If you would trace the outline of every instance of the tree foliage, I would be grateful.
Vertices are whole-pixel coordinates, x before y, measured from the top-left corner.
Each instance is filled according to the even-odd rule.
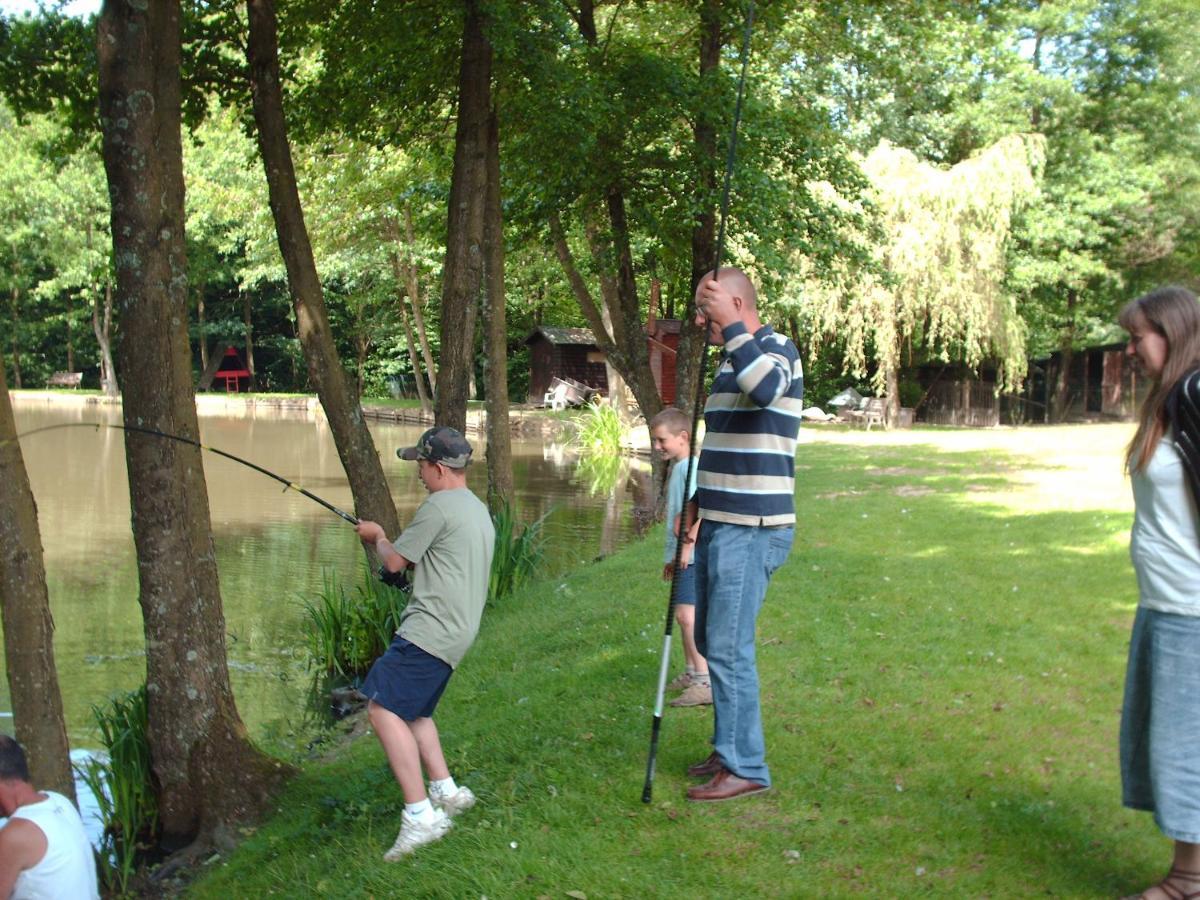
[[[1008,387],[1020,381],[1025,371],[1025,330],[1012,295],[1005,290],[1006,252],[1015,212],[1035,195],[1045,142],[1034,136],[1011,136],[948,169],[920,161],[913,153],[883,141],[861,164],[872,185],[868,201],[880,224],[878,237],[858,236],[873,247],[872,265],[842,267],[832,276],[801,259],[801,271],[808,271],[791,298],[816,334],[836,336],[843,345],[847,368],[861,378],[866,375],[869,362],[876,364],[872,382],[879,393],[895,396],[895,374],[904,363],[903,350],[919,345],[930,356],[975,367],[988,358],[999,362],[1002,384]]]

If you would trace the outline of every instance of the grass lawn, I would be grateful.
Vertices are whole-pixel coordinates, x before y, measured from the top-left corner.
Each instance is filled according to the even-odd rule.
[[[770,794],[711,807],[686,803],[684,768],[708,753],[709,710],[667,710],[652,805],[640,803],[666,594],[660,572],[661,528],[640,544],[565,578],[539,584],[486,616],[479,641],[451,683],[437,717],[453,773],[481,797],[446,839],[398,865],[380,861],[397,831],[402,800],[375,739],[367,736],[310,762],[280,800],[278,813],[190,888],[195,897],[291,896],[492,898],[964,897],[1110,897],[1142,888],[1162,875],[1170,848],[1147,816],[1121,809],[1116,746],[1126,641],[1137,594],[1126,548],[1132,508],[1119,461],[1130,425],[1017,430],[858,432],[806,429],[797,455],[799,529],[790,562],[776,574],[758,626],[769,760],[777,787]]]

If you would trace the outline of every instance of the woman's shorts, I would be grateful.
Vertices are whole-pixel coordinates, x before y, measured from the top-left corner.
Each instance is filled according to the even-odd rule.
[[[1200,618],[1167,613],[1138,607],[1130,643],[1120,735],[1120,755],[1124,806],[1152,812],[1161,831],[1174,840],[1200,844],[1200,649]]]
[[[360,689],[368,698],[406,721],[432,716],[453,671],[450,665],[397,635],[386,652],[373,665]]]
[[[675,583],[672,589],[674,593],[674,601],[676,605],[685,605],[694,606],[696,602],[695,567],[694,563],[675,573]]]

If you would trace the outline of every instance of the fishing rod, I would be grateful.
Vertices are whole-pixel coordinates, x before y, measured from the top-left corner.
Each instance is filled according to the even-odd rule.
[[[663,649],[660,665],[645,779],[641,798],[643,803],[651,803],[658,745],[663,715],[663,704],[669,664],[675,608],[677,604],[678,577],[687,526],[687,491],[695,476],[698,455],[689,451],[684,488],[684,505],[680,517],[680,532],[677,542],[665,623]],[[711,276],[705,278],[717,279],[721,265],[736,152],[738,127],[740,120],[746,80],[754,14],[754,1],[748,4],[740,59],[741,69],[726,161],[716,254]],[[705,335],[697,378],[690,439],[695,441],[700,420],[711,338],[710,329],[706,318],[704,331]]]
[[[147,435],[179,442],[205,450],[250,468],[283,484],[286,490],[293,490],[314,501],[335,514],[350,524],[357,526],[360,520],[299,485],[255,463],[230,453],[189,438],[149,428],[139,426],[84,422],[86,423],[66,423],[41,427],[17,435],[9,440],[0,442],[0,447],[28,436],[50,430],[75,427],[106,428]]]

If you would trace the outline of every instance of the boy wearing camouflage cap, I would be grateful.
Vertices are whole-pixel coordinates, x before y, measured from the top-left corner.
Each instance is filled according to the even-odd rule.
[[[429,494],[397,540],[389,541],[379,524],[364,520],[356,527],[359,537],[376,552],[384,569],[395,574],[413,566],[412,591],[391,647],[374,664],[361,688],[368,698],[368,715],[405,797],[400,834],[383,859],[392,862],[443,836],[451,827],[450,817],[474,805],[476,798],[469,788],[457,786],[448,770],[432,715],[452,673],[475,639],[486,600],[494,545],[494,529],[486,507],[466,486],[466,470],[473,448],[455,428],[437,427],[427,430],[415,446],[396,451],[399,458],[417,461],[418,475]],[[430,781],[427,794],[422,774],[422,765]]]

